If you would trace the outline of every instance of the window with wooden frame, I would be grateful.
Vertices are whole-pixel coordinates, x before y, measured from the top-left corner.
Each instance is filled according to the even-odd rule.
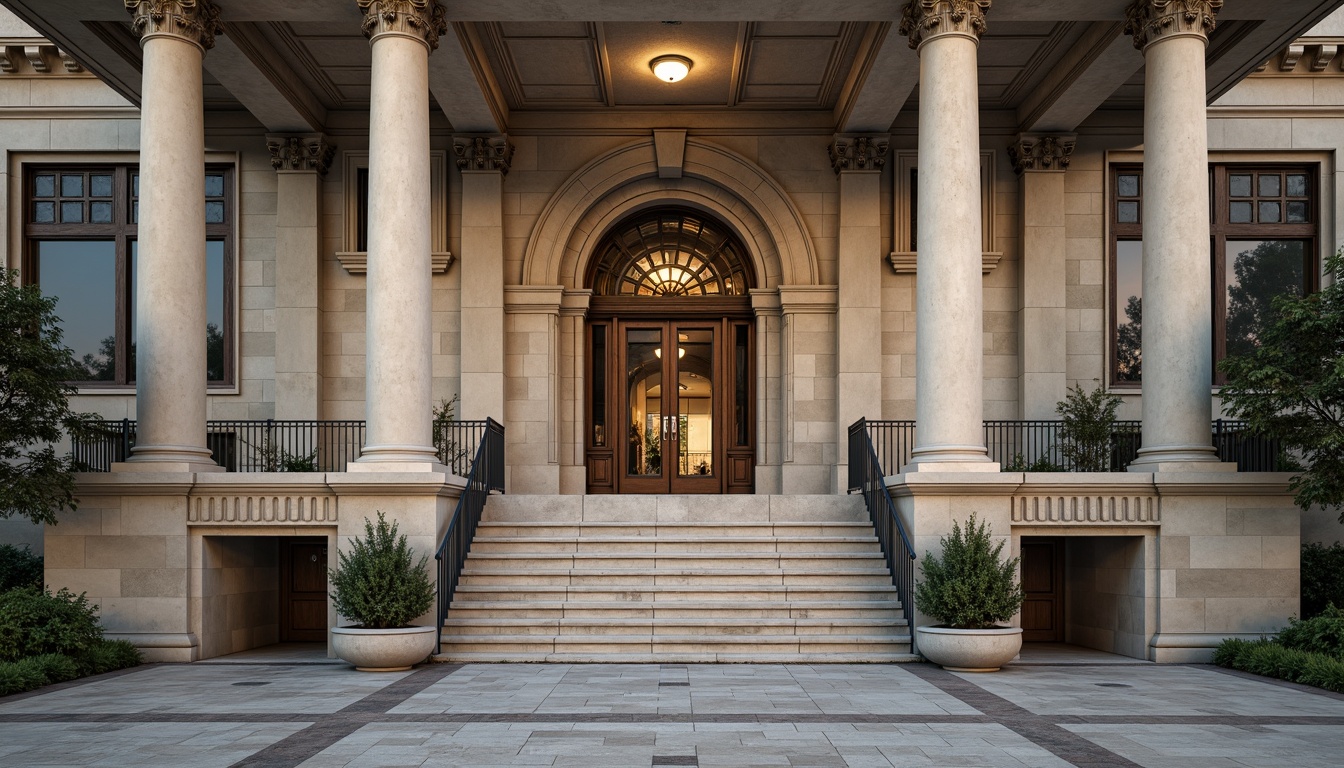
[[[1210,165],[1211,217],[1210,221],[1214,344],[1211,352],[1215,363],[1230,355],[1244,355],[1254,350],[1261,330],[1273,319],[1272,298],[1284,294],[1303,295],[1317,289],[1319,273],[1319,168],[1315,165],[1216,163]],[[1139,386],[1142,376],[1142,242],[1143,232],[1142,165],[1114,165],[1109,177],[1110,231],[1109,308],[1111,382],[1115,387]],[[1214,384],[1222,383],[1222,376],[1216,374]]]
[[[65,344],[73,349],[80,373],[73,382],[84,388],[131,386],[135,379],[135,341],[134,300],[136,275],[139,185],[138,166],[124,165],[32,165],[24,168],[24,273],[27,283],[40,285],[43,293],[56,298]],[[235,255],[233,166],[212,164],[206,166],[205,187],[207,303],[207,379],[211,387],[231,387],[235,381],[234,358],[236,327],[234,316]]]

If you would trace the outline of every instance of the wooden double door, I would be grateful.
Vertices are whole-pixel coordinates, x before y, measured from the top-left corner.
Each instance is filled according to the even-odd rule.
[[[588,425],[587,436],[588,490],[592,493],[709,493],[752,492],[754,477],[753,336],[751,322],[730,317],[657,318],[611,319],[589,325]]]

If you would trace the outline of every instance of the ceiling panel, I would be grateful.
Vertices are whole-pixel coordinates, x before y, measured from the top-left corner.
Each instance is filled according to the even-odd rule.
[[[739,37],[743,24],[724,22],[706,22],[671,24],[656,22],[615,22],[602,24],[607,56],[610,65],[614,100],[617,106],[690,105],[727,105],[730,101],[739,51]],[[678,83],[665,83],[655,78],[650,69],[651,60],[663,54],[675,54],[689,57],[693,63],[689,77]]]

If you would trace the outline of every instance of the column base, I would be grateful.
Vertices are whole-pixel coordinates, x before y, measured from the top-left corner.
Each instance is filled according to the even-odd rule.
[[[134,461],[124,462],[113,462],[110,467],[110,472],[135,473],[223,473],[227,471],[225,468],[213,463],[186,462],[162,460],[148,460]]]
[[[1149,473],[1162,472],[1211,472],[1236,471],[1236,463],[1221,462],[1212,446],[1196,445],[1171,445],[1149,448],[1141,448],[1138,452],[1138,457],[1127,467],[1128,471]]]
[[[365,472],[427,472],[452,474],[452,470],[439,461],[437,452],[433,448],[426,446],[402,445],[366,446],[362,452],[360,458],[347,464],[346,471],[358,473]]]
[[[991,462],[983,445],[964,445],[946,444],[917,448],[913,451],[910,464],[902,469],[902,473],[920,472],[1000,472],[1000,465],[996,462]]]

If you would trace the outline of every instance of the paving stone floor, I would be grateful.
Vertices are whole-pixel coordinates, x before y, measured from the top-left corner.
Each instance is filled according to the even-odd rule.
[[[990,675],[955,674],[927,665],[430,665],[408,673],[370,674],[294,654],[188,665],[153,665],[0,699],[0,766],[107,766],[143,768],[259,768],[571,766],[575,768],[669,766],[794,766],[870,768],[897,766],[1143,766],[1153,768],[1244,766],[1344,766],[1344,696],[1200,666],[1018,665]]]

